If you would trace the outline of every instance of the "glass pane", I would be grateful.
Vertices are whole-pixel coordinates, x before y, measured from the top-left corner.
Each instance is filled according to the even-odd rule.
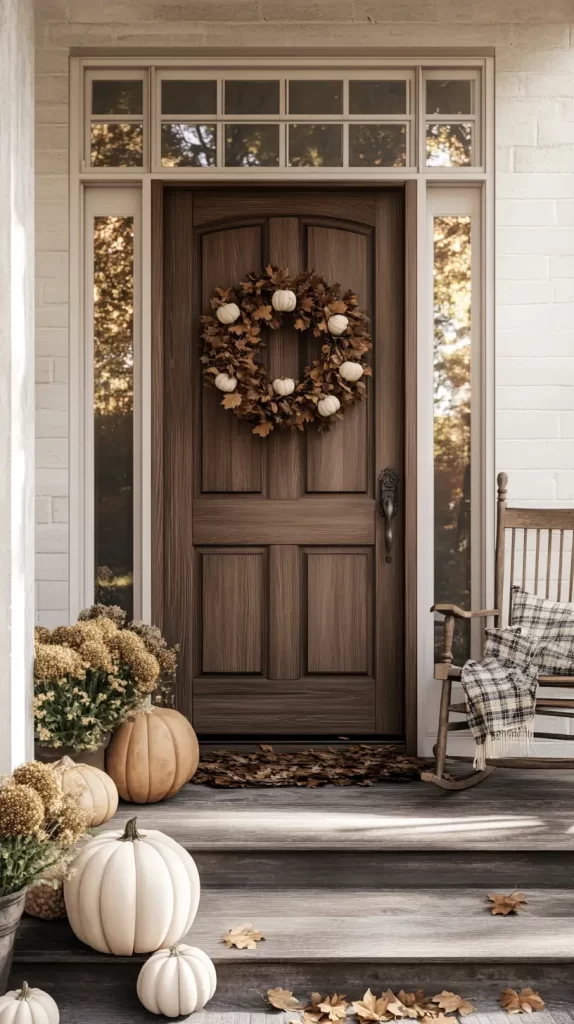
[[[279,81],[225,81],[225,113],[244,115],[275,114],[279,114]]]
[[[371,124],[349,124],[349,166],[371,166],[400,167],[406,165],[406,126],[399,124],[382,125],[369,123]]]
[[[112,81],[108,80],[93,80],[92,85],[92,114],[97,115],[117,114],[122,115],[135,115],[143,113],[143,81],[133,80]]]
[[[264,124],[227,124],[225,128],[225,162],[227,166],[279,166],[279,126]]]
[[[343,83],[339,81],[304,81],[294,80],[289,82],[289,112],[293,114],[343,114]]]
[[[164,167],[187,166],[204,167],[216,165],[216,125],[199,125],[184,123],[161,123],[161,162]]]
[[[436,602],[452,602],[465,609],[470,609],[471,565],[470,560],[471,492],[470,480],[471,374],[471,222],[468,216],[446,217],[434,217],[433,331],[434,337],[434,515],[435,547],[434,566]],[[457,623],[453,647],[456,664],[462,664],[469,656],[470,633],[467,623]],[[435,648],[439,652],[442,642],[442,623],[436,623]]]
[[[472,164],[472,136],[473,128],[471,124],[428,124],[426,130],[426,165],[430,167],[451,167],[466,166]]]
[[[163,80],[161,84],[161,114],[178,115],[213,115],[217,113],[217,85],[216,81]]]
[[[143,165],[143,125],[139,123],[127,124],[115,123],[91,123],[91,165],[97,167],[138,167]]]
[[[314,167],[342,166],[342,125],[336,124],[289,124],[289,166]]]
[[[407,82],[403,81],[349,81],[349,109],[351,114],[399,114],[407,112]]]
[[[426,83],[426,114],[450,115],[457,114],[462,115],[472,113],[472,88],[473,82],[469,80],[436,80],[428,79]]]
[[[132,217],[95,217],[94,222],[94,305],[93,309],[94,411],[95,561],[95,601],[106,604],[118,604],[133,617],[133,320],[134,226]]]

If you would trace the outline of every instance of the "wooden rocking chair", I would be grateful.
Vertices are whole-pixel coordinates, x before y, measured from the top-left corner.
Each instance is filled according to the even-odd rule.
[[[489,776],[496,767],[525,768],[574,769],[574,759],[533,757],[488,759],[485,770],[475,770],[455,778],[445,776],[445,760],[471,762],[473,757],[453,757],[447,754],[448,733],[468,731],[465,703],[451,703],[452,685],[461,677],[461,668],[453,665],[452,645],[456,619],[484,618],[486,626],[490,618],[495,626],[505,624],[510,606],[512,585],[518,585],[536,594],[542,578],[544,596],[553,600],[573,600],[574,580],[574,509],[507,508],[507,474],[501,472],[498,476],[497,519],[495,573],[495,610],[465,611],[452,604],[435,604],[431,610],[444,616],[444,639],[442,661],[436,664],[434,677],[442,682],[437,743],[435,747],[435,771],[422,773],[422,779],[448,790],[459,790],[475,786]],[[574,693],[567,697],[538,697],[536,701],[537,715],[561,718],[574,718]],[[541,676],[538,680],[539,686],[574,690],[574,676]],[[546,732],[534,732],[535,739],[572,740],[572,736]],[[529,535],[533,542],[534,571],[533,578],[528,568],[529,554]],[[464,716],[464,720],[450,721],[451,714]],[[507,558],[506,545],[508,533],[510,548]],[[553,538],[555,533],[556,537],[553,558]]]

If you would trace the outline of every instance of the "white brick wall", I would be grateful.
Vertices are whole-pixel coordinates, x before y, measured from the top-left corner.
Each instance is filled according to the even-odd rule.
[[[512,498],[574,504],[574,41],[572,0],[429,0],[423,4],[416,0],[248,0],[51,0],[36,0],[37,16],[37,415],[37,603],[39,620],[51,624],[65,617],[68,539],[67,516],[67,239],[68,47],[145,48],[256,45],[262,47],[338,46],[351,47],[496,47],[497,223],[497,463],[511,474]]]

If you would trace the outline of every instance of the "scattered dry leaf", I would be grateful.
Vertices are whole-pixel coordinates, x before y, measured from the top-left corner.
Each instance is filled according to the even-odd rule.
[[[403,1006],[391,990],[386,990],[378,999],[369,988],[360,1001],[353,1002],[353,1009],[362,1020],[369,1021],[388,1021],[409,1015],[407,1008]]]
[[[234,946],[239,949],[257,949],[256,943],[265,939],[264,935],[259,931],[254,928],[253,924],[249,923],[240,926],[236,926],[230,929],[222,938],[228,948]]]
[[[432,1002],[438,1005],[440,1009],[444,1010],[448,1013],[458,1012],[463,1016],[476,1011],[472,1004],[455,993],[444,990],[441,993],[433,997]]]
[[[527,987],[522,989],[519,993],[511,988],[506,988],[499,997],[499,1003],[504,1010],[510,1014],[514,1014],[525,1013],[530,1014],[535,1011],[540,1011],[545,1008],[545,1004],[541,996],[531,988]]]
[[[524,893],[520,891],[514,891],[510,894],[506,895],[499,893],[489,893],[488,898],[493,905],[490,907],[492,915],[501,915],[505,916],[511,913],[523,910],[526,903],[526,898]]]
[[[334,993],[331,997],[328,996],[318,1004],[318,1008],[326,1017],[329,1021],[336,1022],[344,1019],[346,1015],[346,1010],[349,1005],[344,994]]]
[[[276,988],[267,990],[267,997],[270,1004],[275,1008],[288,1011],[301,1008],[301,1004],[291,991],[281,988]]]

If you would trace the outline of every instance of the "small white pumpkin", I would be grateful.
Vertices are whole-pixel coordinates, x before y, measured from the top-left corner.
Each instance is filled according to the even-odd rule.
[[[295,309],[297,300],[294,292],[290,289],[276,289],[272,296],[272,305],[275,310],[279,312],[291,312]]]
[[[221,392],[230,393],[235,391],[238,382],[237,379],[223,372],[216,375],[215,380],[215,385]]]
[[[226,325],[234,323],[240,315],[240,309],[236,303],[230,302],[232,303],[224,303],[217,308],[216,313],[217,318],[222,324]]]
[[[105,823],[112,818],[117,809],[119,797],[116,785],[112,778],[103,771],[93,766],[74,762],[69,756],[65,756],[51,766],[59,775],[64,793],[72,793],[77,799],[80,806],[89,813],[88,827],[95,827]]]
[[[130,956],[134,953],[147,953],[174,945],[186,934],[196,916],[200,893],[199,876],[194,861],[186,850],[170,837],[157,830],[138,831],[134,817],[121,829],[100,832],[86,844],[73,863],[73,874],[64,884],[64,893],[69,922],[78,939],[99,952]]]
[[[360,363],[353,361],[344,361],[339,369],[339,373],[342,378],[350,382],[355,382],[360,379],[364,371],[362,366]]]
[[[0,1024],[59,1024],[60,1018],[58,1006],[52,997],[43,990],[29,987],[24,980],[21,989],[8,991],[0,999]]]
[[[331,316],[330,316],[327,322],[327,326],[330,333],[335,336],[340,336],[346,331],[349,322],[347,317],[342,314],[336,314]]]
[[[144,1007],[151,1012],[173,1018],[202,1010],[215,993],[217,982],[215,967],[207,954],[198,948],[181,944],[154,953],[141,969],[137,982],[137,995]]]
[[[278,396],[283,397],[290,395],[295,390],[295,381],[290,378],[282,377],[274,380],[272,384],[273,389]]]
[[[340,408],[340,401],[335,395],[328,395],[319,400],[318,405],[318,410],[321,416],[328,417],[337,412]]]

